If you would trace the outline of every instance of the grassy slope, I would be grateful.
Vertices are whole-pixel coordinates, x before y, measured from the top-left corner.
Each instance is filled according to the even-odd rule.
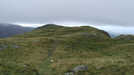
[[[116,39],[111,39],[107,33],[103,31],[90,27],[85,26],[81,27],[76,27],[70,28],[72,27],[66,27],[51,25],[46,25],[48,26],[44,26],[37,29],[32,32],[26,34],[4,39],[0,39],[0,48],[2,47],[3,48],[0,53],[0,75],[64,75],[65,72],[80,64],[88,65],[89,69],[87,72],[82,72],[77,75],[132,75],[134,72],[134,63],[133,65],[134,59],[133,60],[134,54],[134,50],[133,52],[134,44],[134,40],[130,40]],[[3,45],[5,45],[8,47],[3,47]],[[55,60],[52,63],[51,60]]]

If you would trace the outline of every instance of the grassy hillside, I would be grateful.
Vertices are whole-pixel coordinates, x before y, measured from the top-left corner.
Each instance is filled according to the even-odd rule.
[[[127,40],[123,40],[122,36],[112,39],[110,37],[106,32],[90,27],[86,26],[78,27],[66,27],[50,24],[36,29],[31,32],[25,34],[12,37],[4,39],[0,39],[0,75],[64,75],[68,72],[69,72],[76,67],[82,65],[86,65],[88,68],[88,70],[76,72],[74,75],[133,75],[134,73],[134,50],[133,52],[134,44],[134,40],[132,39]],[[130,36],[126,36],[125,38],[129,37]],[[73,74],[68,74],[71,75]]]

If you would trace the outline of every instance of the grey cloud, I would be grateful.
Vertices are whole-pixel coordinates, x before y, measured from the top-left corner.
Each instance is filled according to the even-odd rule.
[[[130,25],[130,26],[134,25],[134,14],[133,16],[134,10],[134,4],[133,6],[134,0],[0,0],[0,22],[17,23],[15,22],[26,23],[46,23],[63,22],[61,21],[68,22],[72,21],[76,22],[80,22],[88,24],[92,23],[97,24],[104,24],[123,25]]]

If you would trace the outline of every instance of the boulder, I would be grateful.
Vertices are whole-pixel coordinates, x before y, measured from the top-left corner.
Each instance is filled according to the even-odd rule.
[[[88,66],[84,65],[78,65],[80,66],[76,66],[72,71],[76,73],[82,71],[87,71],[88,70]]]
[[[74,74],[80,72],[84,71],[88,71],[88,66],[84,65],[81,65],[77,66],[71,70],[69,70],[69,71],[64,74],[66,75],[76,75]]]

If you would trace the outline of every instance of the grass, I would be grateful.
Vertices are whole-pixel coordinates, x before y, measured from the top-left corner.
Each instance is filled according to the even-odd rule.
[[[0,39],[0,48],[2,48],[0,51],[0,75],[64,75],[64,73],[72,69],[77,66],[82,64],[84,65],[88,65],[88,71],[80,72],[79,72],[74,75],[133,75],[134,71],[134,59],[133,61],[134,53],[133,49],[134,47],[134,40],[132,39],[126,40],[122,40],[125,38],[113,38],[115,39],[110,38],[108,34],[105,32],[101,30],[86,26],[78,27],[65,27],[53,25],[46,25],[23,35],[18,35],[13,37],[2,39]]]

